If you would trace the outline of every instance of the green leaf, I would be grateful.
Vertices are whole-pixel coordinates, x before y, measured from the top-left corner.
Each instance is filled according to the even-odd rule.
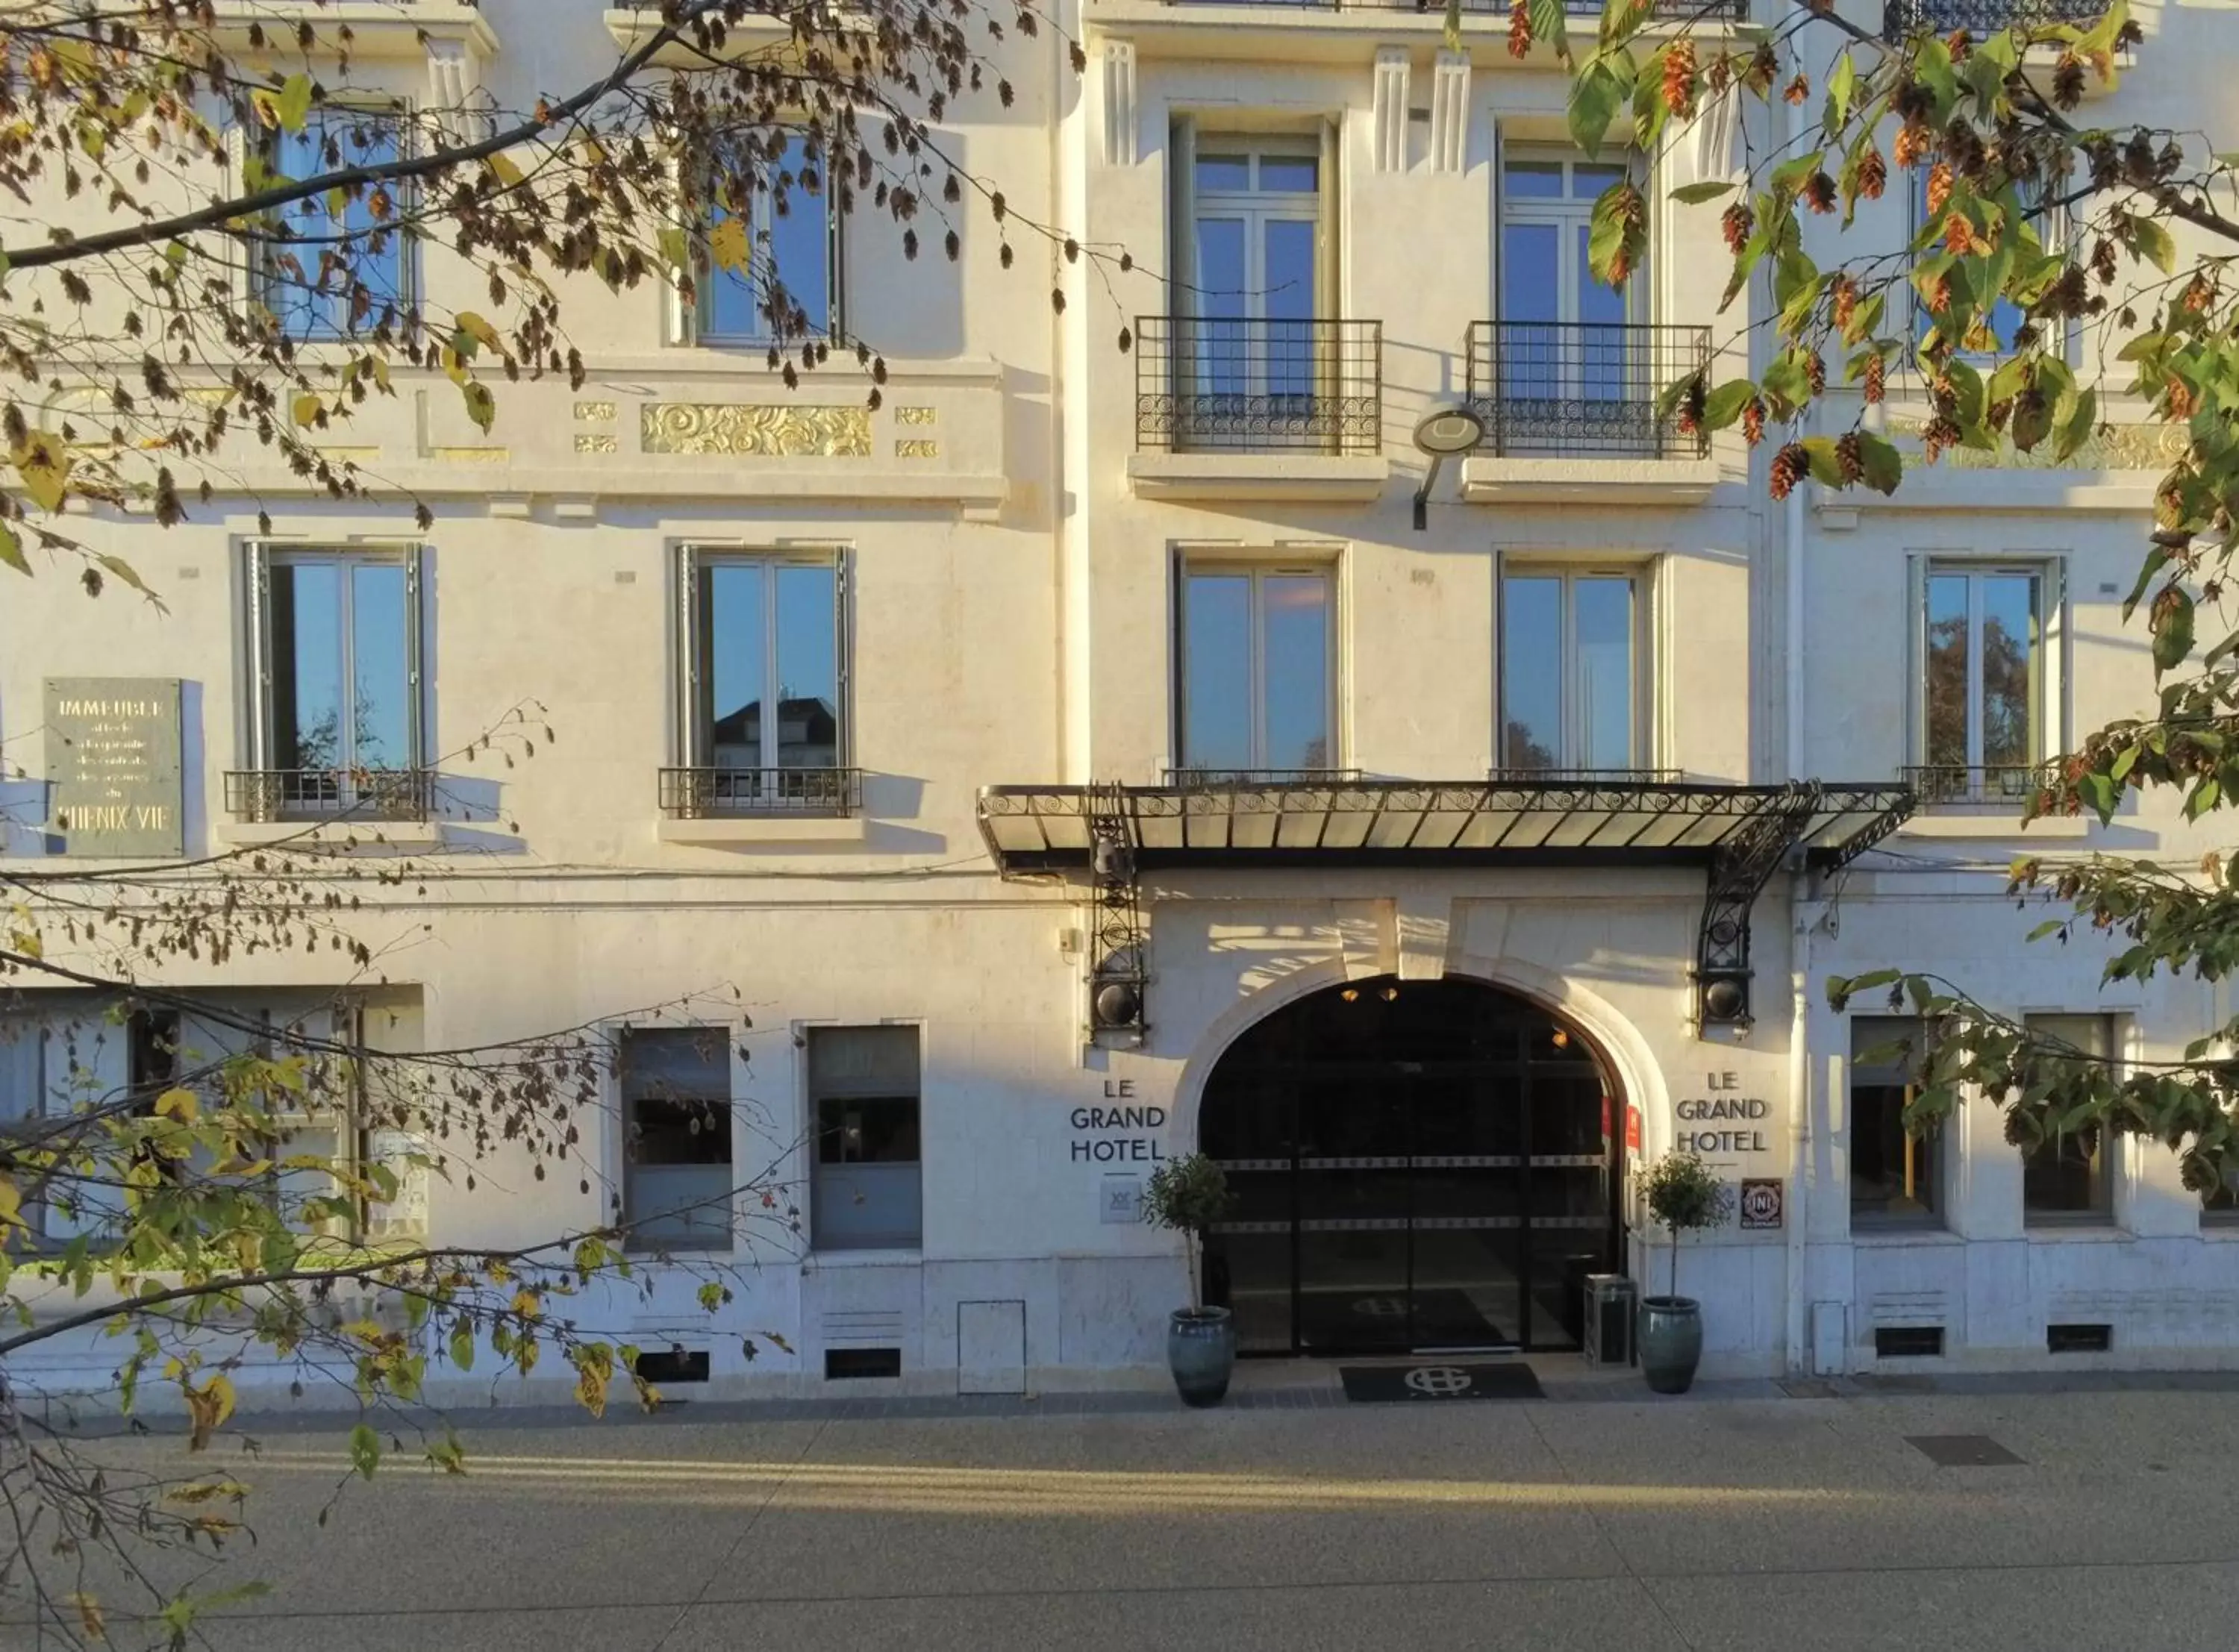
[[[1598,56],[1588,63],[1573,81],[1568,109],[1568,126],[1572,141],[1591,157],[1598,155],[1608,128],[1628,97],[1630,90],[1605,57]]]
[[[349,1436],[349,1450],[353,1470],[364,1478],[369,1480],[377,1468],[382,1453],[381,1444],[375,1431],[367,1423],[360,1423],[353,1429]]]
[[[0,524],[0,564],[14,569],[20,574],[30,575],[33,570],[23,553],[20,535],[10,526]]]
[[[1825,153],[1824,149],[1815,149],[1810,153],[1792,158],[1775,169],[1770,178],[1769,186],[1773,194],[1783,198],[1792,198],[1810,178],[1821,169]]]
[[[1705,399],[1704,422],[1711,430],[1724,429],[1733,424],[1741,415],[1749,401],[1757,393],[1753,381],[1745,378],[1726,381],[1710,391]]]
[[[1810,400],[1810,382],[1806,368],[1793,351],[1784,352],[1766,367],[1761,382],[1762,392],[1778,417],[1786,418]]]
[[[1564,0],[1527,0],[1527,15],[1533,43],[1551,45],[1559,61],[1568,64],[1571,56],[1568,42],[1569,14]]]
[[[488,386],[478,381],[470,381],[462,387],[468,415],[486,435],[494,425],[496,411],[495,396]]]
[[[63,439],[54,433],[37,428],[26,432],[23,441],[12,449],[10,457],[28,493],[48,512],[59,512],[65,498],[73,461]]]
[[[2176,242],[2169,231],[2154,220],[2135,217],[2130,222],[2130,243],[2134,252],[2155,263],[2164,274],[2173,274],[2176,253]]]
[[[2078,793],[2104,824],[2111,819],[2119,796],[2119,788],[2110,777],[2103,772],[2087,771],[2077,777],[2075,783]]]
[[[2063,461],[2071,457],[2094,435],[2096,423],[2096,390],[2089,386],[2078,388],[2070,413],[2057,423],[2054,435],[2054,451],[2056,458]]]
[[[1678,204],[1691,205],[1698,204],[1719,198],[1733,191],[1739,185],[1733,180],[1707,179],[1684,185],[1671,191],[1671,198]]]
[[[1844,483],[1835,439],[1824,436],[1804,438],[1801,444],[1807,456],[1810,473],[1814,481],[1830,489],[1839,489]]]
[[[1838,136],[1846,123],[1856,85],[1856,65],[1846,50],[1838,57],[1827,79],[1826,113],[1823,128],[1830,140]]]
[[[1636,33],[1653,10],[1655,0],[1605,0],[1601,15],[1598,36],[1601,46],[1605,50],[1620,45]]]
[[[1638,187],[1626,179],[1609,187],[1597,198],[1590,221],[1588,250],[1590,269],[1595,279],[1611,287],[1621,287],[1624,275],[1638,269],[1646,249],[1646,209]],[[1624,268],[1618,268],[1621,255]]]
[[[2124,601],[2123,616],[2127,622],[2155,577],[2171,559],[2171,552],[2164,547],[2156,547],[2147,554],[2133,588]]]
[[[2031,452],[2048,435],[2051,428],[2052,408],[2043,396],[2016,402],[2010,422],[2010,434],[2016,451],[2025,454]]]
[[[663,258],[672,269],[683,270],[689,262],[688,239],[681,227],[671,225],[660,229],[656,238],[658,246]]]
[[[451,1363],[462,1371],[471,1370],[475,1339],[471,1325],[462,1324],[453,1330],[448,1345],[448,1356]]]
[[[287,78],[273,104],[275,116],[281,128],[289,133],[299,133],[304,129],[314,96],[314,82],[308,73],[296,73]]]
[[[2168,587],[2166,599],[2157,597],[2152,611],[2152,656],[2158,675],[2175,668],[2190,653],[2194,641],[2195,604],[2189,594],[2180,586]]]
[[[1866,486],[1884,495],[1892,494],[1902,481],[1903,459],[1895,446],[1879,435],[1861,429],[1858,433],[1863,481]]]

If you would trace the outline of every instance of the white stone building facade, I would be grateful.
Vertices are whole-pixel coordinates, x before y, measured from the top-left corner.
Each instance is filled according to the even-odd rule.
[[[508,385],[485,435],[439,378],[408,375],[335,439],[370,473],[430,501],[435,525],[259,474],[174,528],[98,511],[70,526],[138,567],[169,611],[47,578],[0,585],[0,713],[11,872],[68,869],[41,733],[72,679],[178,694],[180,847],[191,859],[288,837],[368,770],[432,775],[373,800],[415,886],[369,899],[386,985],[362,992],[368,1040],[475,1046],[735,989],[754,1027],[728,1056],[649,1035],[642,1056],[734,1102],[726,1164],[624,1144],[639,1098],[614,1084],[592,1163],[636,1214],[714,1178],[774,1185],[803,1213],[798,1235],[750,1209],[670,1235],[697,1258],[585,1307],[584,1321],[704,1354],[713,1391],[807,1390],[870,1374],[933,1392],[1162,1381],[1165,1317],[1185,1290],[1179,1242],[1134,1219],[1140,1179],[1158,1159],[1204,1145],[1241,1195],[1207,1271],[1252,1354],[1576,1347],[1585,1273],[1665,1281],[1629,1196],[1631,1166],[1687,1138],[1750,1194],[1740,1219],[1682,1251],[1680,1288],[1703,1299],[1713,1375],[2229,1363],[2239,1357],[2239,1212],[2184,1191],[2172,1154],[2127,1140],[2027,1166],[1986,1105],[1910,1148],[1890,1128],[1903,1085],[1862,1054],[1893,1031],[1828,1008],[1824,979],[1887,965],[1933,971],[2128,1060],[2176,1052],[2225,1006],[2189,984],[2103,992],[2092,946],[2027,945],[2004,869],[2018,852],[2196,858],[2207,841],[2169,813],[2018,828],[2012,777],[2151,693],[2139,634],[2121,622],[2161,459],[2144,411],[2113,396],[2100,468],[2055,472],[1991,454],[1916,473],[1896,496],[1765,492],[1766,449],[1683,438],[1654,414],[1656,385],[1696,359],[1760,359],[1762,291],[1724,310],[1717,212],[1670,199],[1789,134],[1705,125],[1649,156],[1570,150],[1559,69],[1508,56],[1501,16],[1472,10],[1460,53],[1414,8],[1085,0],[1081,76],[1047,41],[1007,44],[1016,106],[961,101],[944,134],[1017,212],[1133,261],[1067,260],[1020,230],[1009,270],[985,214],[960,222],[961,260],[901,260],[894,229],[867,212],[822,242],[834,329],[874,342],[890,364],[880,406],[837,364],[788,392],[718,310],[682,317],[653,290],[568,292],[589,383]],[[588,0],[360,3],[358,79],[396,97],[466,75],[510,103],[596,74],[635,23]],[[511,1244],[598,1224],[604,1198],[499,1158],[476,1179],[425,1182],[395,1220],[446,1243]],[[2100,121],[2176,96],[2220,140],[2229,96],[2208,75],[2233,27],[2219,8],[2138,8],[2147,38]],[[57,1040],[86,1003],[33,985],[9,1003],[8,1107],[48,1106],[71,1058],[104,1088],[132,1078],[129,1036]],[[1621,300],[1583,271],[1584,215],[1613,166],[1653,182],[1649,265]],[[173,985],[276,1011],[348,984],[339,961],[269,954],[166,972]],[[1487,432],[1428,488],[1417,420],[1459,405]],[[540,749],[512,768],[457,754],[528,701]],[[1910,233],[1896,187],[1847,233],[1877,249]],[[409,279],[437,303],[461,272],[428,248]],[[712,1317],[694,1304],[710,1266],[734,1289]],[[108,1357],[76,1346],[44,1355],[59,1377]],[[1905,387],[1876,415],[1906,437]]]

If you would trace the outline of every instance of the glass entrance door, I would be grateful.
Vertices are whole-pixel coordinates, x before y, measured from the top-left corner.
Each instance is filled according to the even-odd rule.
[[[1525,1002],[1474,984],[1439,981],[1378,992],[1378,1010],[1355,1016],[1365,992],[1321,994],[1289,1007],[1239,1043],[1210,1077],[1199,1115],[1200,1148],[1226,1167],[1237,1204],[1207,1244],[1207,1295],[1235,1313],[1240,1351],[1324,1357],[1578,1346],[1585,1275],[1610,1269],[1617,1251],[1610,1118],[1622,1111],[1585,1042]]]

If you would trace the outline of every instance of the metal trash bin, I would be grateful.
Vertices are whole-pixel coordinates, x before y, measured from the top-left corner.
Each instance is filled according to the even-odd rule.
[[[1592,1274],[1586,1277],[1584,1287],[1584,1357],[1589,1364],[1628,1365],[1635,1362],[1634,1332],[1638,1301],[1638,1287],[1630,1277],[1616,1274]]]

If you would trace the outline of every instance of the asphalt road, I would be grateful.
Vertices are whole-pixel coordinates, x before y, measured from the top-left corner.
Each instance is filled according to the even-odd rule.
[[[1315,1648],[1676,1649],[2203,1649],[2239,1643],[2239,1414],[2228,1392],[2093,1392],[1595,1404],[1515,1402],[1020,1417],[651,1423],[468,1430],[471,1472],[459,1479],[396,1466],[350,1483],[341,1436],[289,1430],[240,1464],[256,1536],[198,1586],[266,1578],[275,1592],[207,1625],[208,1644],[231,1651],[537,1648],[537,1652],[681,1652],[681,1649]],[[1985,1434],[2022,1461],[2000,1467],[1938,1467],[1908,1436]],[[94,1449],[123,1471],[179,1465],[176,1440],[108,1441]],[[118,1645],[136,1643],[115,1582],[103,1585]],[[0,1624],[0,1647],[40,1645],[22,1622]]]

